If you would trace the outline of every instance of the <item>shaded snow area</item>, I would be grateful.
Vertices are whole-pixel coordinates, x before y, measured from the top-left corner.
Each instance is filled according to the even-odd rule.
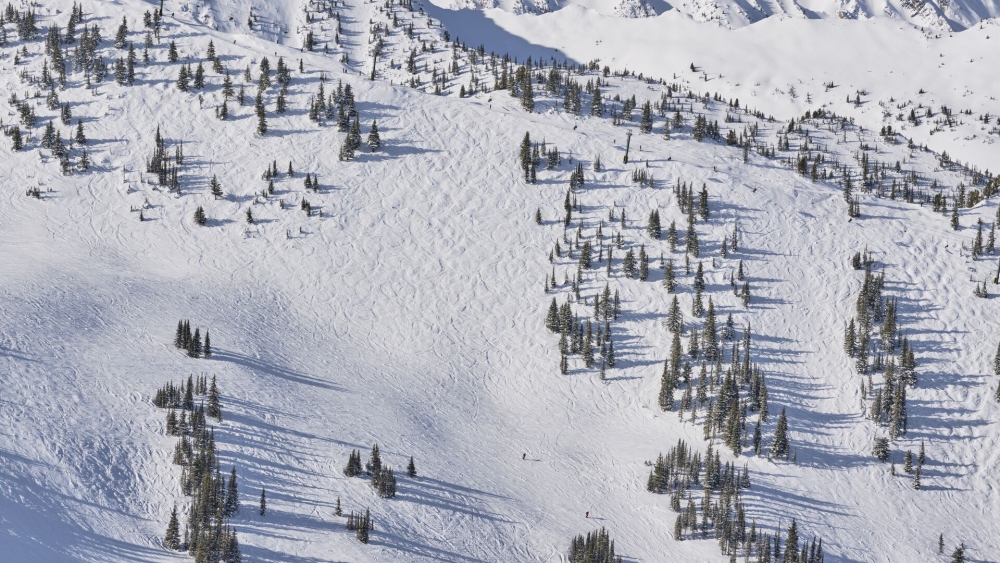
[[[38,35],[26,41],[5,11],[0,59],[0,436],[0,560],[55,562],[216,561],[223,555],[170,550],[164,539],[175,506],[182,541],[196,495],[181,490],[192,465],[177,462],[166,409],[153,404],[157,388],[202,377],[217,381],[222,417],[207,420],[222,478],[235,466],[241,509],[224,521],[247,562],[568,562],[572,537],[605,528],[624,562],[761,561],[794,520],[802,546],[822,537],[823,562],[947,561],[962,542],[969,561],[996,561],[1000,543],[997,487],[996,258],[987,242],[998,215],[996,192],[996,84],[981,65],[951,83],[931,73],[945,51],[954,61],[997,58],[995,26],[940,38],[886,23],[775,21],[731,31],[677,17],[655,2],[619,2],[620,20],[575,7],[540,16],[355,0],[166,2],[158,38],[142,22],[159,4],[134,0],[86,3],[72,43],[64,42],[65,86],[44,39],[54,25],[64,38],[73,3],[44,0],[33,4]],[[862,45],[885,45],[894,56],[914,46],[913,75],[864,62],[866,81],[849,61],[812,68],[794,40],[813,35],[819,51],[854,33]],[[682,440],[702,461],[671,495],[647,490],[656,460]],[[368,477],[343,474],[353,449],[366,462],[375,443],[397,479],[394,498],[379,496]],[[77,65],[82,30],[97,25],[102,34],[95,53],[111,66],[102,82]],[[764,30],[792,29],[757,66],[722,60],[725,41],[752,54],[766,44]],[[211,336],[212,356],[193,358],[173,345],[179,319]],[[116,84],[114,62],[129,52],[113,45],[123,15],[136,53],[133,84]],[[353,159],[343,159],[340,105],[350,130],[349,85],[362,141]],[[853,318],[859,350],[865,314],[872,320],[867,365],[845,352],[845,330]],[[272,83],[261,92],[267,131],[260,135],[255,100],[262,59],[268,57]],[[367,544],[346,527],[348,514],[369,511],[373,523]],[[180,67],[203,65],[205,87],[177,88]],[[519,153],[526,132],[539,156],[527,183]],[[709,300],[716,316],[719,357],[705,353]],[[545,325],[554,299],[570,329],[564,339]],[[788,455],[771,455],[782,411],[787,420]],[[158,129],[165,151],[163,183],[150,168]],[[682,321],[678,351],[667,321],[676,296]],[[656,25],[692,43],[671,55]],[[627,260],[647,255],[649,276],[627,276]],[[533,112],[524,110],[524,66],[530,54]],[[48,123],[61,137],[66,168],[45,134]],[[891,438],[885,463],[871,453],[877,438]],[[590,326],[594,364],[576,347]],[[234,91],[220,120],[226,70]],[[382,143],[373,153],[366,142],[374,121]],[[623,34],[613,39],[595,29],[603,20]],[[290,75],[284,93],[276,73],[280,59]],[[903,339],[916,362],[908,382]],[[642,131],[643,104],[649,101],[651,132]],[[766,385],[767,418],[759,410],[760,384]],[[652,211],[659,215],[660,237],[648,229]],[[210,40],[223,73],[206,57]],[[752,450],[760,419],[761,454]],[[865,286],[872,305],[857,305]],[[664,287],[671,266],[677,287]]]

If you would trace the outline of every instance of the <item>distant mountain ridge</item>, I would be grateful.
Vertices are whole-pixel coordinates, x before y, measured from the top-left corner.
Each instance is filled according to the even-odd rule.
[[[932,32],[949,32],[966,30],[984,20],[1000,17],[1000,3],[996,0],[682,0],[670,4],[665,0],[437,0],[438,5],[453,9],[499,9],[516,14],[547,13],[572,5],[579,5],[605,15],[627,18],[655,17],[670,10],[677,10],[697,21],[714,22],[723,27],[740,28],[772,17],[812,19],[851,19],[864,20],[876,18],[895,19]]]

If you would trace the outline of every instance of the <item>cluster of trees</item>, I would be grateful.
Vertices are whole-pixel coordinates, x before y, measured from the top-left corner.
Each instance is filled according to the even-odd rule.
[[[347,516],[346,529],[350,531],[355,531],[357,539],[362,543],[367,544],[369,541],[369,534],[374,529],[369,510],[367,507],[363,515],[359,514],[355,515],[353,511]]]
[[[905,475],[912,475],[913,480],[912,485],[914,489],[921,490],[921,478],[922,468],[926,460],[925,446],[923,440],[921,440],[920,447],[916,455],[909,449],[905,452],[903,462],[903,471]],[[891,460],[891,467],[890,472],[894,477],[896,474],[896,459],[891,455],[889,439],[884,437],[877,437],[874,442],[872,452],[873,456],[879,461],[884,463]]]
[[[381,498],[394,498],[396,493],[396,479],[395,474],[391,467],[383,465],[378,444],[374,444],[367,462],[364,467],[365,474],[371,478],[371,486]],[[361,455],[359,450],[352,450],[347,464],[344,471],[346,477],[356,477],[362,475]],[[408,465],[407,473],[411,477],[416,477],[416,470],[412,455]]]
[[[600,530],[577,536],[572,539],[569,552],[569,563],[622,563],[622,557],[615,554],[615,543],[603,526]]]
[[[175,334],[174,344],[176,348],[186,350],[189,356],[195,358],[202,357],[206,358],[211,357],[213,352],[209,332],[206,328],[204,343],[202,341],[199,328],[196,328],[192,334],[190,320],[182,320],[178,322]]]
[[[193,378],[189,376],[187,383],[179,386],[169,383],[158,390],[154,397],[154,405],[167,409],[167,433],[180,437],[174,451],[174,463],[182,467],[181,490],[190,500],[186,521],[182,534],[177,505],[173,507],[164,538],[164,544],[168,549],[187,552],[194,557],[196,563],[239,563],[242,559],[236,531],[230,524],[230,519],[240,510],[240,503],[236,468],[232,468],[227,479],[221,472],[215,441],[214,429],[208,426],[206,415],[222,419],[218,390],[214,376],[209,389],[206,377]],[[194,396],[207,394],[209,402],[207,412],[204,404],[194,407]],[[181,409],[180,418],[176,416],[175,409]]]
[[[156,175],[159,185],[168,186],[170,190],[180,192],[179,169],[184,160],[183,149],[183,143],[176,144],[172,157],[167,150],[167,146],[158,125],[155,136],[153,153],[146,163],[146,172]]]
[[[808,545],[803,541],[800,547],[797,524],[794,519],[784,538],[779,534],[771,535],[758,528],[752,519],[749,523],[741,492],[751,486],[747,467],[740,471],[731,463],[722,464],[717,450],[713,453],[711,442],[705,460],[681,439],[666,455],[659,456],[647,480],[647,491],[659,494],[670,494],[671,509],[679,513],[675,521],[674,538],[678,541],[689,538],[707,539],[711,534],[719,543],[722,553],[734,558],[741,554],[748,560],[754,554],[760,563],[821,563],[824,557],[821,539],[814,538]],[[693,491],[700,486],[704,495],[699,505],[693,497]]]
[[[155,407],[168,409],[167,432],[171,435],[184,435],[183,430],[188,427],[185,418],[185,411],[196,412],[194,396],[208,396],[207,412],[203,410],[202,417],[205,413],[221,422],[222,413],[216,379],[214,375],[209,386],[207,376],[201,375],[196,378],[189,376],[186,386],[183,382],[178,386],[171,382],[157,390],[153,400]],[[182,409],[181,418],[179,422],[173,409]]]
[[[867,386],[863,379],[861,386],[862,396],[867,398],[871,395],[870,418],[880,424],[887,426],[890,438],[894,440],[907,433],[907,419],[906,396],[907,387],[917,385],[916,364],[914,351],[907,338],[903,336],[897,322],[898,303],[896,299],[887,299],[883,294],[885,275],[872,273],[874,262],[866,252],[863,259],[855,255],[854,265],[863,264],[865,271],[861,289],[856,302],[856,317],[852,317],[845,328],[845,353],[855,359],[856,370],[862,375],[867,374]],[[872,373],[883,372],[883,385],[876,389]]]
[[[659,494],[671,494],[671,507],[680,512],[680,498],[694,487],[701,486],[717,491],[729,490],[732,494],[750,487],[749,473],[745,465],[742,472],[730,463],[722,464],[718,450],[713,450],[711,442],[704,463],[700,453],[696,452],[683,440],[678,440],[678,444],[670,449],[666,456],[659,454],[647,480],[647,491]]]

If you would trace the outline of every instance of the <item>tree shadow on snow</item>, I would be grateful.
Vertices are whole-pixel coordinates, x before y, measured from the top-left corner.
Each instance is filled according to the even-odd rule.
[[[260,359],[230,351],[222,350],[214,350],[211,360],[233,363],[263,374],[277,377],[294,382],[337,391],[346,391],[344,387],[335,384],[289,368],[267,363]]]

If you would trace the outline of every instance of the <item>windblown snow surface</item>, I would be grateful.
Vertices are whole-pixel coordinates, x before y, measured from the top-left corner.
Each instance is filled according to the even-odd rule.
[[[160,385],[189,375],[217,376],[224,404],[215,432],[224,470],[236,466],[244,508],[233,521],[247,561],[565,561],[571,536],[607,526],[626,562],[724,561],[714,540],[674,541],[669,496],[647,493],[648,462],[683,438],[704,453],[701,426],[660,410],[656,400],[670,337],[662,323],[672,296],[662,288],[661,254],[678,264],[682,308],[691,327],[691,275],[683,274],[683,253],[645,233],[649,211],[660,208],[664,224],[686,222],[671,188],[679,180],[710,191],[711,219],[698,224],[708,296],[753,335],[754,359],[767,377],[772,418],[763,428],[769,444],[778,411],[786,408],[796,465],[724,451],[722,460],[748,466],[753,485],[744,493],[749,518],[770,531],[796,518],[802,537],[822,536],[828,562],[938,561],[938,533],[949,551],[961,541],[974,561],[997,561],[996,301],[971,294],[976,283],[994,275],[991,259],[972,261],[968,251],[978,219],[994,222],[995,199],[962,211],[958,232],[929,207],[861,194],[862,217],[849,221],[840,187],[810,181],[752,152],[746,165],[740,149],[691,139],[689,126],[665,140],[657,117],[652,135],[607,119],[571,116],[540,94],[530,115],[504,91],[458,98],[469,62],[442,97],[388,82],[399,69],[380,66],[380,80],[366,81],[368,21],[387,21],[378,4],[348,1],[342,12],[344,45],[326,54],[301,52],[293,21],[282,43],[245,29],[246,12],[229,21],[223,1],[202,6],[167,2],[164,33],[134,86],[96,85],[92,93],[71,73],[61,97],[83,119],[94,164],[89,173],[60,174],[58,161],[37,147],[38,125],[27,151],[0,139],[0,556],[5,561],[190,561],[161,543],[172,506],[185,507],[163,412],[150,403]],[[592,311],[592,296],[607,284],[620,292],[623,315],[613,326],[618,363],[605,381],[573,357],[568,375],[560,375],[557,339],[543,324],[551,297],[569,297],[576,261],[564,255],[549,264],[551,246],[563,237],[561,208],[571,170],[584,161],[586,180],[576,218],[589,238],[604,218],[606,233],[622,231],[627,249],[643,244],[653,259],[648,281],[623,278],[617,250],[611,277],[601,266],[585,272],[581,292],[591,306],[574,304],[578,315]],[[873,437],[886,434],[865,416],[861,378],[843,350],[844,323],[852,316],[862,274],[850,268],[850,254],[868,248],[899,304],[901,328],[916,349],[919,382],[909,393],[909,432],[892,445],[898,476],[870,455]],[[177,65],[166,62],[167,43],[176,39],[183,61],[197,61],[211,39],[239,85],[243,67],[281,55],[293,67],[288,113],[274,113],[274,86],[268,95],[268,134],[257,136],[252,105],[230,103],[230,120],[213,116],[221,101],[221,77],[208,71],[208,85],[200,94],[177,92]],[[305,116],[322,74],[355,88],[364,133],[376,118],[385,146],[352,161],[337,161],[342,134]],[[950,195],[964,177],[938,166],[937,154],[885,143],[870,131],[810,129],[845,164],[866,140],[880,161],[900,162]],[[343,477],[348,453],[377,443],[400,479],[395,499],[379,499],[364,480]],[[181,196],[157,185],[145,169],[157,125],[170,145],[184,141]],[[85,5],[87,23],[98,23],[111,38],[123,14],[141,50],[141,13],[154,5],[136,0]],[[564,161],[526,186],[516,159],[524,132],[559,147]],[[17,79],[21,68],[39,74],[41,41],[24,64],[12,66],[19,41],[3,49],[0,93],[30,97],[36,88]],[[189,359],[172,345],[178,319],[212,332],[212,359]],[[339,496],[346,511],[372,509],[375,530],[367,546],[333,513]],[[658,100],[663,87],[611,77],[604,94]],[[901,472],[902,453],[926,443],[921,491]],[[753,292],[749,308],[743,308],[727,279],[741,259]],[[41,23],[64,23],[70,6],[52,1],[37,6]],[[451,50],[439,41],[419,65],[451,62]],[[396,67],[410,48],[397,29],[389,36]],[[719,255],[723,236],[739,223],[740,249]],[[646,167],[656,177],[653,189],[629,180],[635,166]],[[261,175],[276,160],[280,174],[267,200]],[[611,206],[628,211],[623,230],[607,221]],[[788,111],[760,134],[774,143]],[[266,486],[270,509],[264,518],[253,508]],[[304,173],[317,174],[319,193],[304,192]],[[207,191],[217,174],[226,195],[217,201]],[[543,294],[543,280],[554,270],[559,287]],[[33,98],[41,121],[58,115]],[[205,206],[208,224],[194,225],[196,206]],[[301,6],[275,6],[272,12],[301,15]],[[633,164],[622,164],[627,128]],[[402,474],[411,454],[420,476]],[[314,206],[311,218],[298,205],[304,197]]]

